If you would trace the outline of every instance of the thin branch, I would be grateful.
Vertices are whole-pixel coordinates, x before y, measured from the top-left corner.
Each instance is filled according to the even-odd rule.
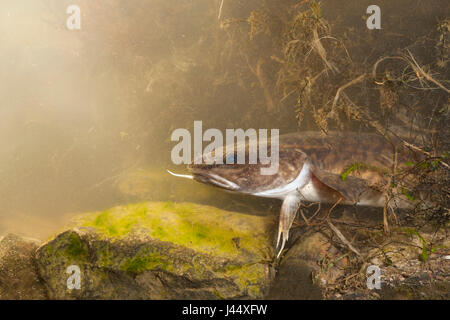
[[[408,142],[401,139],[402,142],[405,146],[422,153],[428,156],[429,157],[433,158],[432,154]],[[448,169],[450,169],[450,166],[442,160],[438,159],[439,164],[440,163]]]
[[[220,7],[219,6],[218,20],[222,19],[221,18],[223,6],[224,4],[224,0],[221,0]]]
[[[422,69],[417,62],[409,50],[407,50],[411,58],[411,59],[414,64],[413,69],[419,73],[425,78],[429,81],[433,83],[448,93],[450,93],[450,90],[437,81]]]
[[[300,2],[295,5],[294,4],[294,8],[297,8],[309,1],[310,0],[304,0]]]
[[[391,56],[382,58],[377,61],[374,65],[372,71],[372,77],[376,80],[376,71],[378,66],[381,62],[389,59],[396,60],[400,60],[406,62],[413,70],[416,74],[417,78],[421,83],[423,87],[421,80],[421,76],[422,77],[429,81],[433,83],[446,92],[450,94],[450,90],[448,89],[430,75],[423,70],[417,62],[414,57],[409,50],[407,50],[410,58],[401,56]],[[434,88],[423,88],[429,90]]]
[[[316,52],[320,57],[328,68],[333,72],[335,72],[339,73],[339,69],[332,63],[328,61],[326,51],[321,42],[318,35],[317,26],[313,29],[313,33],[314,41],[312,41],[312,48],[314,48]]]
[[[337,227],[334,226],[329,218],[327,218],[327,221],[328,225],[331,229],[344,244],[348,246],[348,248],[360,257],[361,257],[361,255],[359,251],[355,248],[353,246],[345,237],[340,231]]]
[[[342,86],[338,88],[338,89],[335,96],[331,110],[331,112],[333,112],[339,99],[341,92],[347,88],[351,86],[364,80],[366,76],[366,74],[361,74],[360,76],[356,78]]]

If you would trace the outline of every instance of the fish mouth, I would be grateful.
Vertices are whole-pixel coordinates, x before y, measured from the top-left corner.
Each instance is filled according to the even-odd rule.
[[[195,172],[194,170],[193,175],[193,179],[202,183],[207,184],[231,191],[239,191],[240,187],[236,184],[235,183],[215,174],[211,173],[203,172]]]
[[[208,172],[200,171],[190,168],[192,175],[180,174],[176,174],[168,170],[166,171],[172,175],[178,177],[195,180],[199,182],[217,187],[231,191],[239,191],[241,188],[237,184],[222,177],[213,173]]]

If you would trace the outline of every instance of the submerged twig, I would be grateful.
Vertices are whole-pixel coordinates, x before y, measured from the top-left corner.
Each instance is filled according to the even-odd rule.
[[[448,93],[450,93],[450,90],[448,89],[432,77],[421,68],[417,62],[414,57],[409,50],[407,50],[410,56],[413,63],[410,62],[410,64],[417,73],[421,74],[424,78],[433,83]]]
[[[335,108],[340,96],[341,92],[347,88],[355,84],[364,80],[366,76],[366,74],[361,74],[360,76],[356,78],[342,86],[338,88],[337,92],[336,93],[330,113],[334,112]]]
[[[300,2],[295,5],[294,4],[294,8],[297,8],[309,1],[310,0],[304,0]]]
[[[219,6],[218,20],[222,19],[221,18],[223,6],[224,4],[224,0],[221,0],[220,7]]]
[[[353,246],[345,237],[340,231],[337,227],[334,226],[329,218],[327,218],[327,223],[328,225],[331,229],[344,244],[352,251],[360,257],[361,257],[361,253],[355,248]]]
[[[326,50],[325,49],[321,43],[321,38],[320,40],[318,34],[317,30],[317,26],[313,29],[313,33],[314,41],[312,42],[312,46],[328,68],[329,69],[333,72],[338,72],[339,74],[339,69],[332,63],[328,61],[327,56]]]
[[[404,56],[391,56],[380,58],[374,65],[372,69],[372,76],[375,80],[377,75],[376,72],[379,64],[384,61],[389,59],[394,60],[400,60],[406,62],[413,70],[416,74],[419,81],[421,81],[420,76],[433,83],[446,92],[450,94],[450,90],[443,85],[426,72],[420,66],[412,54],[408,49],[407,51],[410,57]],[[426,89],[432,89],[430,88],[423,88]]]

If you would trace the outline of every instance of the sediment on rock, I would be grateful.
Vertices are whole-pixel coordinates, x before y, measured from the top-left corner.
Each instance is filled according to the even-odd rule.
[[[150,202],[114,208],[106,211],[78,216],[66,230],[41,246],[37,252],[37,263],[41,277],[45,280],[50,298],[57,299],[221,299],[262,298],[268,290],[273,274],[270,262],[272,239],[270,230],[272,222],[266,218],[221,210],[211,207],[185,203],[181,204]],[[79,267],[80,283],[79,289],[71,289],[72,285],[68,284],[68,278],[75,282],[74,274],[68,274],[66,269],[71,266]]]
[[[47,295],[44,285],[38,275],[34,257],[35,251],[39,245],[39,240],[24,238],[13,234],[9,234],[0,239],[0,300],[18,299],[23,300],[31,300],[46,299]]]

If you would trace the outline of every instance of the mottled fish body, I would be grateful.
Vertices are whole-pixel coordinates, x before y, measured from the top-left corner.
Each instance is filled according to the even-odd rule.
[[[300,132],[281,136],[279,140],[279,167],[278,172],[272,175],[262,175],[259,169],[265,164],[198,164],[188,166],[194,180],[221,188],[233,192],[263,197],[279,199],[283,201],[280,217],[278,241],[282,240],[280,254],[288,238],[289,231],[301,202],[305,201],[310,202],[335,203],[341,199],[341,203],[380,207],[384,206],[386,200],[382,189],[385,183],[385,174],[391,172],[394,161],[394,150],[397,150],[397,162],[398,168],[402,168],[406,161],[415,161],[418,156],[400,145],[395,145],[378,135],[367,133],[351,133],[332,132],[326,135],[322,135],[317,132]],[[411,206],[411,202],[406,199],[394,199],[396,207],[406,208]],[[225,154],[224,158],[230,155]]]

